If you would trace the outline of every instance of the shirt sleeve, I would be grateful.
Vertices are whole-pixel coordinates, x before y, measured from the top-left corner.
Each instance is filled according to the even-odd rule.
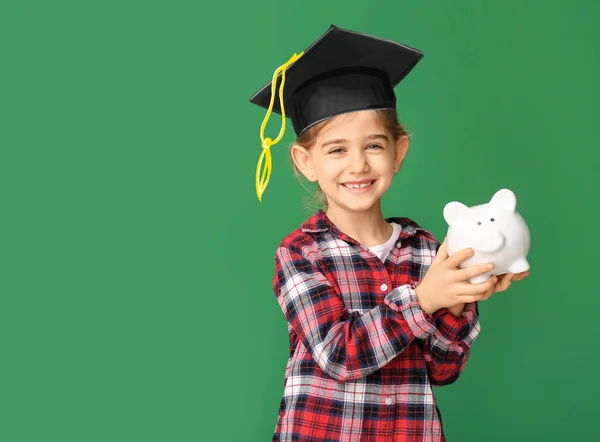
[[[419,306],[414,291],[409,285],[397,287],[386,296],[383,304],[362,313],[349,311],[326,276],[300,252],[289,247],[280,246],[276,254],[276,270],[273,286],[279,304],[287,321],[307,350],[326,374],[341,382],[360,378],[378,370],[399,354],[416,339],[426,339],[434,333],[436,329],[433,318],[425,314]]]
[[[456,381],[463,370],[469,358],[471,345],[480,332],[477,303],[469,303],[459,318],[446,309],[442,309],[434,314],[434,321],[437,330],[425,340],[424,355],[430,379],[433,385],[447,385]]]
[[[434,313],[433,317],[437,329],[435,333],[436,337],[449,345],[453,343],[461,343],[469,347],[479,334],[479,325],[478,304],[474,302],[472,303],[467,303],[461,315],[457,317],[447,308],[441,309]]]

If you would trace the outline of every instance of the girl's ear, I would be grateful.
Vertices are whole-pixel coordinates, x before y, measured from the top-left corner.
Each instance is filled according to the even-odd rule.
[[[312,163],[308,150],[301,146],[294,144],[291,148],[291,155],[295,165],[301,172],[309,181],[313,182],[317,181],[317,179],[313,168]]]
[[[408,150],[410,144],[409,139],[407,135],[403,135],[396,141],[395,145],[394,168],[394,172],[398,172]]]

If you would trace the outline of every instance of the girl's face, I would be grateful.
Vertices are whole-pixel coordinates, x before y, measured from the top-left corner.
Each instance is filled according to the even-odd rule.
[[[379,208],[379,200],[389,188],[408,148],[408,139],[405,135],[395,142],[390,134],[380,122],[375,111],[370,110],[350,113],[333,118],[318,135],[314,144],[310,149],[294,146],[293,157],[296,164],[309,181],[317,181],[328,202],[328,211],[343,212],[363,212]]]

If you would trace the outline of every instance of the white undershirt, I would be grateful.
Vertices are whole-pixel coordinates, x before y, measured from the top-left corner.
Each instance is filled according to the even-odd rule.
[[[369,250],[379,257],[384,262],[388,254],[393,248],[399,236],[401,230],[401,226],[396,223],[391,223],[392,227],[393,227],[393,231],[389,239],[383,244],[378,245],[370,247],[369,246]]]

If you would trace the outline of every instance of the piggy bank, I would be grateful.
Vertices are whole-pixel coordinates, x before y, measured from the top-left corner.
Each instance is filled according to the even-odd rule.
[[[526,258],[530,248],[530,232],[523,218],[516,210],[516,195],[508,189],[502,189],[495,193],[488,203],[470,207],[456,201],[448,203],[444,208],[443,215],[449,226],[446,239],[447,250],[449,255],[466,248],[472,248],[475,252],[473,256],[461,264],[461,269],[491,261],[495,264],[494,270],[471,279],[470,283],[481,283],[487,281],[491,275],[498,275],[506,273],[518,273],[528,271],[530,267]]]

